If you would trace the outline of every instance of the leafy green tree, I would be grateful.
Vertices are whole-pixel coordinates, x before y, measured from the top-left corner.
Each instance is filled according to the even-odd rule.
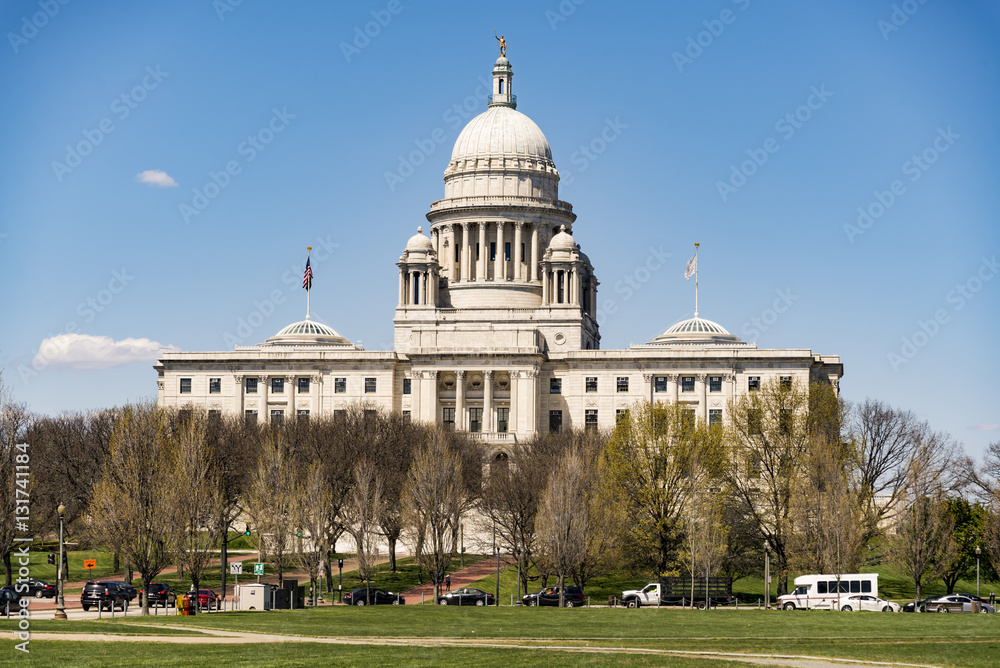
[[[947,512],[954,525],[954,539],[956,546],[956,554],[942,576],[948,594],[953,593],[958,580],[974,578],[976,559],[975,550],[977,546],[982,548],[988,513],[985,507],[977,503],[973,503],[961,498],[951,498],[946,501]]]

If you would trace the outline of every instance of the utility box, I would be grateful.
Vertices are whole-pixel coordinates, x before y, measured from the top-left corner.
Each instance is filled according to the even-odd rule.
[[[249,584],[241,584],[235,586],[235,595],[237,599],[237,610],[254,610],[259,611],[270,610],[272,606],[271,586],[263,583],[251,583]]]

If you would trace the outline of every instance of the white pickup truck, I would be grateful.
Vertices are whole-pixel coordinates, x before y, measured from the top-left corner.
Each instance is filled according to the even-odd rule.
[[[648,584],[640,590],[627,590],[622,592],[620,601],[624,606],[634,608],[645,606],[668,605],[683,605],[691,603],[692,593],[692,583],[690,577],[663,577],[660,582]],[[694,603],[700,609],[705,609],[709,604],[713,606],[730,604],[734,601],[731,590],[732,582],[731,578],[721,577],[713,577],[706,581],[703,577],[694,580]]]
[[[660,601],[660,585],[657,583],[650,583],[640,590],[627,590],[622,592],[620,600],[624,606],[632,608],[642,607],[643,605],[652,606],[658,605]]]

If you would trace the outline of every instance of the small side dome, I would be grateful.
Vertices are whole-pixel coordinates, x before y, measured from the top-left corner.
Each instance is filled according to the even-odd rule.
[[[422,233],[422,227],[417,227],[417,233],[408,240],[405,251],[410,252],[431,252],[434,250],[433,245],[430,239]]]
[[[510,62],[506,57],[502,56],[496,60],[494,67],[496,69],[501,68],[506,69],[510,69]]]
[[[269,346],[280,345],[323,345],[354,346],[351,342],[337,333],[334,329],[326,325],[308,319],[303,321],[290,324],[284,328],[274,336],[266,340],[264,344]]]
[[[566,230],[565,225],[560,226],[560,232],[553,236],[547,248],[552,251],[574,251],[577,247],[575,240]]]
[[[686,343],[743,343],[739,338],[731,334],[723,327],[716,322],[696,317],[678,322],[653,340],[651,344]]]

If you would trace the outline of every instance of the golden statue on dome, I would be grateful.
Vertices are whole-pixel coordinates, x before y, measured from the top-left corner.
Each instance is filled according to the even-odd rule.
[[[506,47],[506,43],[505,39],[503,35],[497,36],[495,29],[494,31],[495,37],[500,45],[500,49],[501,57],[505,57]]]

